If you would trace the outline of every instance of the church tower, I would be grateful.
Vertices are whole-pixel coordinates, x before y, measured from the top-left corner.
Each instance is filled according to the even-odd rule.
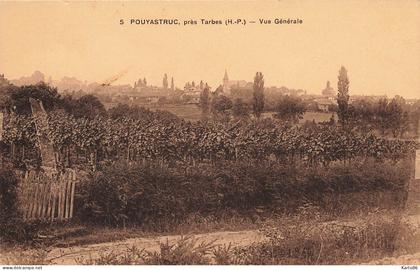
[[[229,86],[229,80],[226,68],[225,71],[225,73],[223,79],[223,91],[226,93],[229,89],[228,90]]]
[[[334,98],[336,94],[334,90],[330,85],[330,83],[331,82],[327,81],[326,86],[326,88],[322,90],[322,95],[326,97],[333,98]]]

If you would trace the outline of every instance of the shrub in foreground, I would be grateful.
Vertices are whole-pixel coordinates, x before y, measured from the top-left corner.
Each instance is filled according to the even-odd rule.
[[[32,241],[40,228],[42,227],[42,222],[30,222],[23,220],[20,206],[19,193],[19,179],[11,169],[1,169],[0,174],[0,241],[16,242],[27,241]]]
[[[23,227],[21,217],[20,217],[18,193],[19,185],[18,179],[12,170],[6,169],[2,169],[0,172],[0,232],[0,238],[4,240],[8,240],[12,239],[19,238],[22,234]]]
[[[380,207],[386,202],[386,208],[398,208],[404,205],[406,184],[409,177],[408,164],[402,161],[395,163],[364,160],[350,164],[336,163],[328,167],[314,168],[299,166],[288,166],[277,163],[235,162],[217,164],[183,165],[171,168],[151,164],[130,166],[119,164],[108,167],[92,176],[81,184],[76,206],[78,217],[84,221],[104,224],[123,225],[128,222],[138,224],[151,223],[169,227],[172,222],[179,223],[192,213],[198,213],[202,215],[216,215],[229,209],[241,213],[248,214],[256,208],[278,213],[294,212],[306,203],[310,203],[333,215],[350,212],[359,209],[366,211],[368,207]]]

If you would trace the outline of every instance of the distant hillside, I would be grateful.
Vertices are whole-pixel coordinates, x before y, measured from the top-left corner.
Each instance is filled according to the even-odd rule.
[[[18,86],[27,85],[36,84],[40,82],[45,82],[45,76],[42,72],[38,71],[36,71],[30,76],[26,77],[24,76],[19,79],[11,80],[9,81],[13,84]]]

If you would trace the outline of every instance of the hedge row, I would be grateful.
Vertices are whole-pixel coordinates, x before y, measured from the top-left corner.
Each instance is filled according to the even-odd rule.
[[[110,166],[87,179],[79,189],[81,192],[77,198],[78,217],[84,221],[106,224],[121,224],[125,222],[139,224],[161,220],[179,222],[190,214],[213,215],[229,210],[243,212],[263,208],[269,211],[283,212],[292,211],[305,204],[310,203],[329,211],[337,211],[351,208],[348,204],[358,207],[364,207],[364,203],[400,207],[405,199],[405,187],[408,179],[409,165],[402,161],[396,163],[386,162],[376,162],[372,160],[364,160],[349,164],[337,163],[325,168],[292,167],[273,162],[229,162],[217,164],[204,164],[164,168],[154,165],[143,165],[129,166],[121,164]],[[393,200],[387,204],[376,199],[376,192],[389,192]],[[357,205],[357,199],[350,194],[364,194]]]

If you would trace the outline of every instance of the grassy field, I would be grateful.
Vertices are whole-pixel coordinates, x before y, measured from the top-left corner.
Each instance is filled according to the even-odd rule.
[[[315,112],[314,112],[306,112],[303,117],[304,118],[300,120],[300,123],[304,123],[307,121],[311,121],[315,120],[316,123],[320,122],[329,121],[332,115],[334,115],[335,120],[337,120],[337,116],[336,113]]]
[[[201,119],[201,109],[195,104],[176,105],[172,104],[165,104],[161,105],[157,104],[146,104],[141,106],[148,108],[152,110],[165,110],[170,112],[174,114],[183,119],[191,121],[197,121]]]
[[[186,120],[191,121],[197,121],[201,119],[201,109],[195,104],[184,104],[180,105],[172,104],[139,104],[140,107],[143,107],[149,109],[153,111],[160,110],[164,111],[168,111]],[[118,103],[104,103],[105,107],[108,109],[118,105]]]
[[[199,106],[195,104],[184,104],[180,105],[170,104],[143,104],[139,106],[141,106],[149,109],[154,111],[159,110],[163,110],[168,111],[186,120],[192,121],[196,121],[200,120],[202,115],[201,110]],[[315,120],[316,123],[330,120],[332,114],[334,114],[335,119],[337,120],[337,117],[335,113],[315,112],[306,112],[303,117],[299,123],[302,124],[307,121],[311,121]],[[275,112],[265,112],[262,117],[271,117]],[[105,104],[107,108],[117,105],[109,103],[110,104]]]

